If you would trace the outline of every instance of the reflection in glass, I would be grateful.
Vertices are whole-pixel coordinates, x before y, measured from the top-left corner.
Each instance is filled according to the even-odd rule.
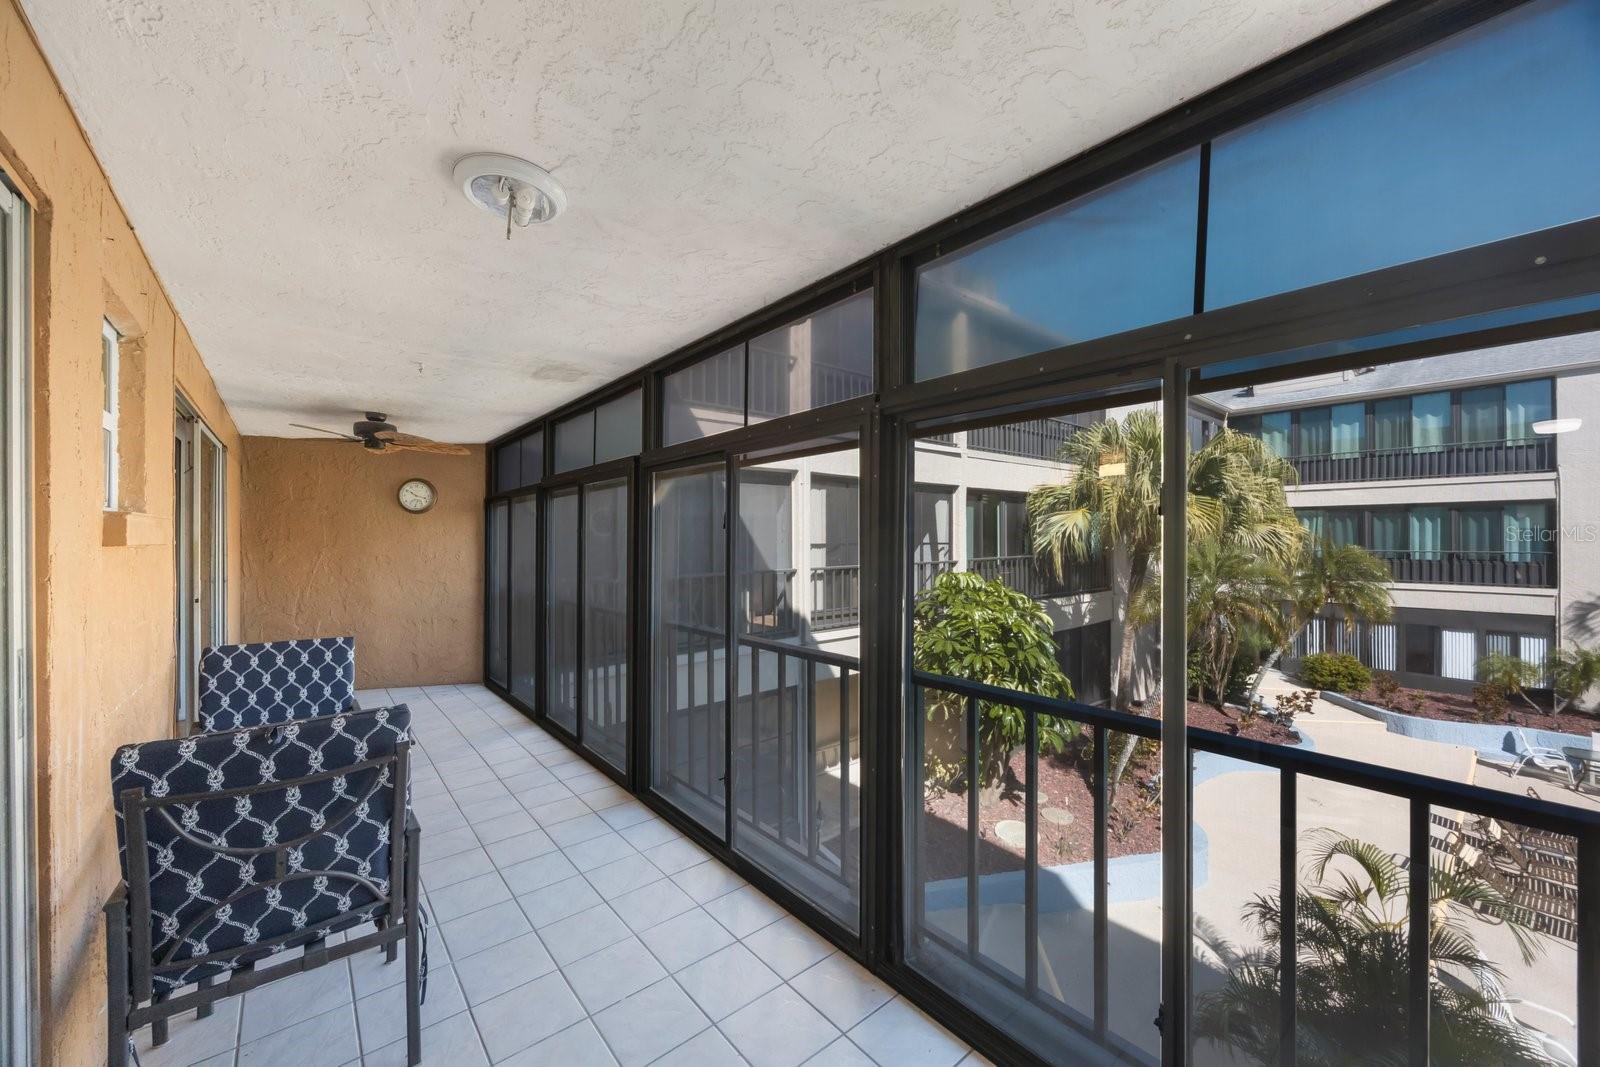
[[[734,847],[853,931],[860,923],[861,733],[859,495],[859,450],[849,449],[740,467],[738,478],[738,517],[735,529],[739,697],[733,716]],[[809,582],[793,582],[792,545],[797,534],[810,536]]]
[[[494,492],[504,492],[516,489],[522,484],[521,467],[521,446],[519,442],[513,441],[497,447],[494,451],[493,465],[494,469]]]
[[[725,469],[718,466],[658,475],[655,484],[652,529],[652,733],[654,790],[719,836],[725,834],[725,780],[727,712],[727,580],[725,527],[727,492]]]
[[[551,494],[547,499],[547,545],[544,589],[547,609],[544,636],[546,647],[546,690],[545,713],[549,720],[575,736],[578,723],[578,639],[580,623],[578,578],[579,572],[578,549],[580,538],[578,489],[568,489]]]
[[[601,463],[638,454],[642,447],[642,392],[636,389],[598,406],[594,412],[595,426],[594,463]]]
[[[873,299],[870,291],[853,295],[810,315],[757,337],[749,343],[749,421],[753,423],[853,399],[873,392]]]
[[[925,380],[1184,316],[1193,313],[1200,157],[1195,149],[943,257],[919,269],[916,283],[915,378]]]
[[[488,523],[487,567],[488,571],[486,619],[487,670],[489,679],[503,687],[507,681],[507,648],[506,644],[509,576],[509,504],[503,500],[491,504]]]
[[[542,432],[533,432],[521,439],[519,447],[520,457],[520,485],[533,485],[542,480],[544,455]]]
[[[568,418],[555,425],[554,469],[557,474],[594,464],[594,445],[595,413],[591,410]]]
[[[670,445],[706,437],[745,425],[745,346],[739,345],[663,377],[663,445]]]
[[[536,645],[538,512],[536,496],[525,496],[512,501],[510,524],[510,575],[509,688],[513,695],[532,706],[538,701],[535,675]]]

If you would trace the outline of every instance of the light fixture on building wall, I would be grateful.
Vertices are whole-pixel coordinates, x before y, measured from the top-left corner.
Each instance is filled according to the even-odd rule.
[[[1540,435],[1555,435],[1568,433],[1578,430],[1582,424],[1581,418],[1573,417],[1534,421],[1530,426],[1534,433]]]
[[[528,161],[507,155],[487,153],[465,156],[454,166],[453,179],[461,188],[464,196],[477,207],[506,220],[506,239],[510,239],[513,225],[523,228],[552,220],[567,207],[567,196],[560,183],[546,170]]]

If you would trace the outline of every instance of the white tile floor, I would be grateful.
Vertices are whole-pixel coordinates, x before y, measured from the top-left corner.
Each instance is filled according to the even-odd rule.
[[[415,726],[413,803],[423,828],[422,883],[431,916],[429,993],[422,1010],[424,1063],[462,1067],[482,1064],[535,1065],[643,1064],[864,1065],[944,1067],[985,1063],[981,1057],[645,808],[557,741],[479,685],[362,692],[363,706],[407,703]],[[212,1018],[174,1020],[168,1044],[152,1050],[147,1029],[136,1038],[144,1067],[404,1064],[403,964],[384,965],[380,951],[373,951],[220,1002]]]

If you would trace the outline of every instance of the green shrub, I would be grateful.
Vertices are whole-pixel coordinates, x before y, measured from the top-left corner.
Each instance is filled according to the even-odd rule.
[[[1302,682],[1311,689],[1343,693],[1361,692],[1372,683],[1371,671],[1353,655],[1342,653],[1317,653],[1306,657],[1301,662],[1300,675]]]

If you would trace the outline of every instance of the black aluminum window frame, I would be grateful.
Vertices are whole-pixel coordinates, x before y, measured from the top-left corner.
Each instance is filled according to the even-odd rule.
[[[956,996],[903,966],[900,753],[909,680],[904,614],[910,554],[907,515],[910,424],[954,423],[976,408],[1021,410],[1052,397],[1162,377],[1168,400],[1185,401],[1203,369],[1338,340],[1376,336],[1420,322],[1436,322],[1600,293],[1600,219],[1580,222],[918,383],[909,374],[916,263],[941,255],[1395,59],[1514,6],[1473,0],[1400,0],[1334,31],[1173,111],[920,232],[490,443],[498,444],[634,387],[643,387],[646,423],[641,468],[813,437],[829,420],[853,419],[863,426],[863,558],[878,571],[863,604],[863,761],[879,779],[863,796],[863,920],[860,938],[844,936],[818,911],[638,788],[641,800],[999,1063],[1033,1062],[1030,1053]],[[665,448],[659,447],[660,375],[824,306],[866,284],[875,289],[875,395]],[[1548,316],[1295,365],[1213,374],[1203,382],[1206,391],[1382,362],[1600,328],[1600,310],[1558,308]],[[1163,1041],[1168,1062],[1183,1062],[1186,1056],[1189,940],[1183,863],[1165,872],[1164,1001]],[[1580,936],[1579,1001],[1600,1018],[1600,932],[1591,921]],[[1163,812],[1164,852],[1183,857],[1188,811],[1181,789]],[[1600,911],[1600,845],[1584,844],[1581,913]],[[1190,744],[1180,729],[1164,745],[1163,766],[1178,780],[1187,764]],[[1180,493],[1166,518],[1168,562],[1183,560]],[[1369,769],[1334,768],[1397,791],[1411,786]],[[1579,1057],[1600,1060],[1600,1037],[1590,1025],[1580,1034]],[[635,523],[635,590],[646,579],[637,542],[647,543],[647,516]],[[636,700],[648,687],[636,683],[633,720],[641,729],[649,719]],[[1196,302],[1203,300],[1203,198]],[[1528,821],[1550,822],[1550,814],[1513,805]],[[544,493],[553,452],[546,433]],[[582,470],[565,473],[563,481],[589,476]],[[646,747],[635,742],[635,770]],[[647,644],[634,640],[635,660]],[[1440,804],[1458,798],[1431,793]]]

